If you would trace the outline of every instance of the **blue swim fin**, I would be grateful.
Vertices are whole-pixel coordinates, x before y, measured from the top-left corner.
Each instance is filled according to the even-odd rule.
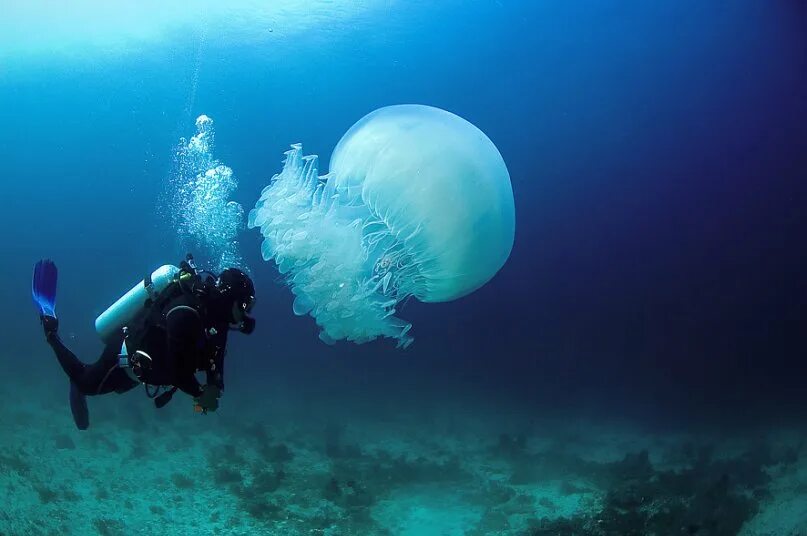
[[[36,263],[34,270],[32,281],[32,297],[35,305],[39,312],[40,316],[47,316],[56,317],[55,310],[55,306],[57,283],[57,268],[54,262],[48,259],[43,259]]]
[[[89,414],[85,396],[71,380],[70,385],[70,393],[69,398],[71,411],[76,425],[79,430],[86,430],[89,426]]]

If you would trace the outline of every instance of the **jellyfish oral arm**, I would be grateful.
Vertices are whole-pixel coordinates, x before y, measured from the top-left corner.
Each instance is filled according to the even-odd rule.
[[[361,343],[388,336],[406,348],[412,341],[411,324],[395,315],[400,302],[410,296],[425,302],[449,301],[466,295],[488,282],[507,260],[513,244],[515,221],[512,191],[508,171],[496,147],[480,130],[460,117],[440,109],[416,104],[382,108],[361,119],[343,136],[332,154],[330,173],[319,177],[317,156],[303,156],[302,145],[296,144],[287,152],[282,172],[274,176],[248,217],[248,228],[259,228],[263,237],[262,258],[274,261],[295,297],[294,312],[299,315],[311,314],[321,329],[320,339],[330,343],[341,339]]]
[[[373,267],[368,270],[369,251],[375,251],[384,240],[378,221],[365,206],[345,204],[329,184],[328,177],[317,176],[317,156],[303,156],[301,145],[295,145],[287,153],[282,172],[275,176],[248,217],[248,227],[260,229],[264,239],[261,250],[264,260],[273,259],[294,296],[293,310],[296,315],[310,314],[321,328],[320,339],[329,344],[342,339],[362,344],[381,336],[397,339],[400,346],[408,346],[413,339],[408,334],[411,324],[395,316],[395,307],[405,296],[398,294],[392,283],[391,258],[375,264],[388,267],[387,271]]]

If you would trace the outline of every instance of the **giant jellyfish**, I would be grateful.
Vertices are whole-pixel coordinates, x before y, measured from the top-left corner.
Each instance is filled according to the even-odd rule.
[[[273,259],[295,297],[293,307],[296,315],[310,314],[319,326],[321,339],[327,343],[345,339],[360,344],[382,336],[397,339],[399,346],[406,347],[412,342],[411,324],[395,315],[399,303],[410,296],[424,302],[450,301],[469,294],[489,281],[506,262],[513,246],[515,219],[512,188],[507,168],[497,148],[481,130],[459,116],[437,108],[420,105],[398,105],[377,109],[354,124],[337,144],[330,161],[330,173],[319,176],[317,156],[304,156],[300,143],[288,150],[282,171],[274,176],[247,219],[249,228],[259,228],[264,238],[261,249],[264,260]]]

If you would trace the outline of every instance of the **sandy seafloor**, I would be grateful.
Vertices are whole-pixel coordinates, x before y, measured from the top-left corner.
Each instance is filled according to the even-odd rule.
[[[91,430],[79,433],[71,422],[64,392],[50,392],[31,384],[26,389],[1,387],[0,438],[0,535],[185,535],[189,534],[390,535],[620,535],[624,534],[786,536],[807,535],[807,433],[791,429],[748,431],[745,436],[711,433],[707,428],[693,435],[679,431],[652,430],[627,423],[536,417],[527,426],[504,413],[476,411],[422,415],[401,413],[380,418],[337,416],[333,405],[317,419],[268,401],[265,407],[243,400],[229,401],[216,416],[193,416],[188,399],[177,395],[169,406],[157,412],[141,392],[90,400],[92,421]]]

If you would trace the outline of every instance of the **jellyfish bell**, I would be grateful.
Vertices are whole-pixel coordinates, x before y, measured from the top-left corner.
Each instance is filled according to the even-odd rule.
[[[337,191],[345,191],[348,198],[357,197],[388,226],[390,234],[403,241],[420,276],[412,287],[412,294],[421,301],[432,302],[449,301],[465,295],[482,286],[503,266],[512,248],[514,232],[514,213],[513,196],[508,172],[500,153],[486,135],[469,122],[447,111],[422,105],[401,105],[387,107],[370,113],[354,125],[337,144],[331,159],[331,176]]]
[[[342,339],[363,343],[381,336],[394,338],[404,347],[411,343],[410,324],[394,315],[399,302],[410,296],[425,302],[449,301],[471,293],[489,281],[504,264],[512,249],[515,225],[513,194],[509,176],[501,155],[486,135],[468,121],[441,109],[417,104],[384,107],[365,116],[350,128],[335,147],[328,175],[318,176],[317,157],[303,155],[299,143],[286,153],[284,168],[263,191],[257,205],[249,214],[248,226],[261,229],[263,258],[274,259],[295,297],[294,313],[312,315],[322,331],[319,337],[327,343]]]

